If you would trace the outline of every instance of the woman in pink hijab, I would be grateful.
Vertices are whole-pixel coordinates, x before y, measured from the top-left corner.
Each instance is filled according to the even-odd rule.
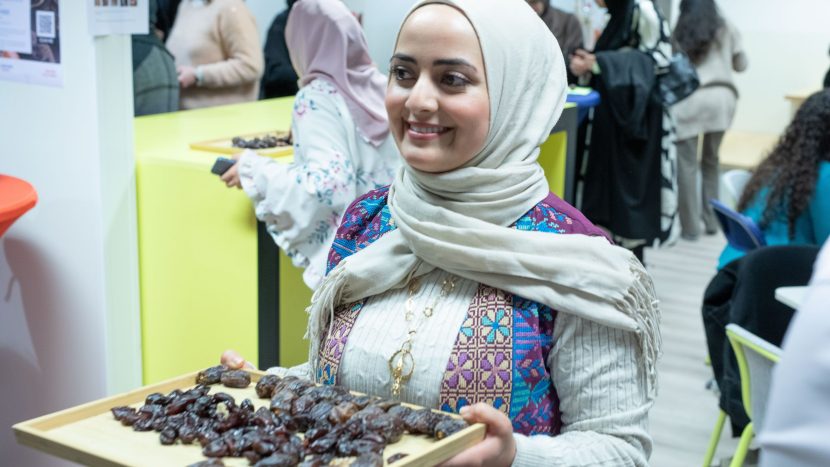
[[[400,163],[398,151],[390,135],[387,115],[384,105],[386,77],[378,71],[369,57],[367,44],[359,23],[340,0],[300,0],[292,7],[286,27],[286,40],[292,64],[300,79],[292,116],[294,159],[293,164],[282,164],[248,150],[241,154],[237,163],[221,177],[228,186],[241,187],[253,201],[257,217],[264,222],[275,241],[292,259],[295,266],[304,268],[304,281],[313,290],[324,276],[327,255],[343,213],[353,200],[364,193],[390,183]]]

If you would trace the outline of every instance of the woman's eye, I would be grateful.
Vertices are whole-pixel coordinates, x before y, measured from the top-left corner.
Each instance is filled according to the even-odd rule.
[[[412,78],[411,74],[405,68],[401,67],[393,67],[392,72],[396,80],[400,81],[410,79]]]
[[[445,74],[442,79],[442,83],[452,87],[462,87],[467,85],[471,82],[467,78],[461,75],[453,73]]]

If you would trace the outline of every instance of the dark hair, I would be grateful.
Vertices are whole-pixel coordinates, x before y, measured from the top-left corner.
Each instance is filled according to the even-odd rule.
[[[763,187],[769,187],[761,223],[762,228],[767,225],[776,217],[785,214],[788,222],[790,239],[794,237],[796,220],[807,207],[814,193],[820,161],[830,161],[830,90],[824,90],[811,95],[802,105],[772,151],[759,166],[746,185],[738,204],[738,210],[745,210]]]
[[[673,35],[673,41],[682,51],[686,53],[693,63],[699,63],[709,50],[718,32],[724,24],[724,20],[718,12],[714,0],[682,0],[680,4],[680,14]]]

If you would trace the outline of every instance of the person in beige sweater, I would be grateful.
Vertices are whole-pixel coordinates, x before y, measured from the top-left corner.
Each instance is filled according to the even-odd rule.
[[[674,31],[674,39],[677,46],[687,54],[694,65],[701,85],[692,95],[676,104],[671,109],[676,122],[678,170],[678,209],[681,226],[681,236],[688,240],[695,240],[699,236],[702,219],[706,235],[718,232],[718,222],[708,200],[719,198],[719,150],[725,131],[731,126],[738,98],[733,72],[742,72],[748,67],[747,58],[742,47],[739,33],[731,23],[721,16],[713,0],[683,0],[680,4],[680,15]],[[698,170],[698,143],[702,139],[700,166]],[[698,176],[700,172],[701,189],[698,195]]]
[[[257,100],[260,81],[265,66],[254,17],[242,0],[183,0],[179,7],[175,23],[166,44],[168,49],[175,58],[180,86],[180,109],[191,109]]]

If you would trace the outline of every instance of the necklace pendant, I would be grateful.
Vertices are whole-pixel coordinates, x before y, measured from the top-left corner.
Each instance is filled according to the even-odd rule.
[[[402,348],[390,357],[388,363],[390,372],[394,378],[393,390],[394,392],[396,385],[398,392],[404,382],[410,379],[414,371],[415,363],[411,353],[408,348]]]

